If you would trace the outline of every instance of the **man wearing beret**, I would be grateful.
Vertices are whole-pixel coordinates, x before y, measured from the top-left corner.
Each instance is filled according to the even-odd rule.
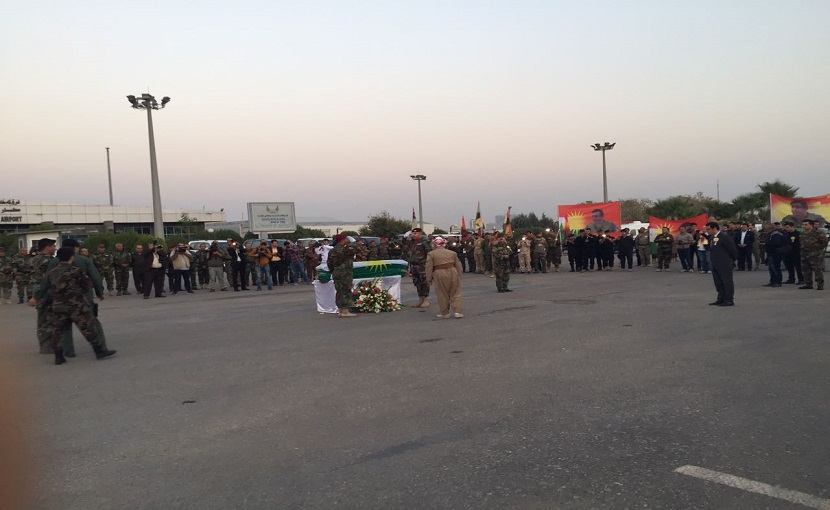
[[[426,268],[427,255],[431,250],[430,244],[423,236],[423,232],[421,228],[413,228],[409,239],[407,243],[405,255],[410,265],[410,272],[418,294],[419,300],[418,304],[411,306],[414,308],[428,308],[429,304],[428,299],[430,291],[430,287],[427,279]]]

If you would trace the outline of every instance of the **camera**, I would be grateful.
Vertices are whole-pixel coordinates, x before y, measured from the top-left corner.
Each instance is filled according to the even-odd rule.
[[[187,248],[183,247],[178,247],[177,250],[179,253],[183,253],[187,251]]]

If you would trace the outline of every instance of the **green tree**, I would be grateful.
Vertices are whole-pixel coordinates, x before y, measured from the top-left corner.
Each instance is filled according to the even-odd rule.
[[[447,234],[449,233],[445,230],[441,228],[437,227],[435,227],[433,231],[433,234],[438,235],[442,235]]]
[[[366,226],[360,229],[359,234],[363,236],[384,237],[391,237],[397,234],[401,234],[411,229],[411,222],[391,216],[386,210],[380,213],[369,217]]]
[[[648,222],[648,209],[654,205],[654,201],[649,199],[635,198],[629,198],[625,199],[620,199],[621,213],[621,219],[623,223],[629,223],[637,221],[644,222]]]
[[[29,232],[40,231],[49,231],[60,230],[55,227],[54,222],[44,222],[37,225],[30,226],[28,230]]]
[[[758,184],[759,193],[760,192],[768,196],[770,194],[774,194],[786,197],[795,198],[800,188],[788,184],[778,179],[774,181],[772,182],[766,182]]]
[[[702,204],[693,197],[685,195],[677,195],[668,197],[664,199],[657,200],[652,206],[647,209],[648,215],[660,218],[674,220],[683,219],[698,215],[705,211],[701,210]]]

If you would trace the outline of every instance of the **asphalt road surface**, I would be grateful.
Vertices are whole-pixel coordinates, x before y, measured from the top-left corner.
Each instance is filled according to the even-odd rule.
[[[736,307],[707,306],[715,297],[711,276],[635,268],[635,272],[512,274],[513,294],[497,294],[492,278],[465,274],[465,319],[436,320],[437,306],[347,319],[316,314],[312,287],[280,287],[270,292],[205,292],[147,300],[131,296],[108,298],[101,304],[101,319],[116,357],[98,362],[76,330],[78,357],[59,367],[37,352],[33,310],[21,305],[0,307],[4,348],[29,396],[20,418],[31,421],[33,456],[38,460],[36,509],[78,509],[468,508],[573,509],[618,508],[770,509],[830,508],[830,355],[827,292],[761,288],[767,272],[736,273]],[[404,279],[404,302],[415,301],[413,285]]]

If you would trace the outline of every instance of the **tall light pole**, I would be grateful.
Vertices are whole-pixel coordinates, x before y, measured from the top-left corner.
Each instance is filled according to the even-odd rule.
[[[411,179],[418,181],[418,190],[419,212],[419,227],[423,230],[424,223],[423,220],[422,199],[421,190],[421,181],[426,180],[426,176],[419,174],[417,175],[411,175]]]
[[[144,109],[147,111],[151,173],[154,225],[154,236],[160,239],[164,239],[164,231],[162,207],[161,203],[159,182],[157,166],[152,117],[152,111],[164,108],[170,100],[168,96],[163,97],[161,103],[158,103],[154,97],[147,92],[139,98],[133,95],[127,95],[128,99],[133,109]]]
[[[114,205],[113,198],[112,178],[111,174],[110,157],[110,148],[106,146],[107,162],[108,175],[109,191],[109,202],[112,207]]]
[[[603,202],[608,202],[607,177],[606,166],[605,151],[614,149],[615,143],[604,142],[604,146],[598,143],[590,146],[596,151],[602,151],[603,171]]]

